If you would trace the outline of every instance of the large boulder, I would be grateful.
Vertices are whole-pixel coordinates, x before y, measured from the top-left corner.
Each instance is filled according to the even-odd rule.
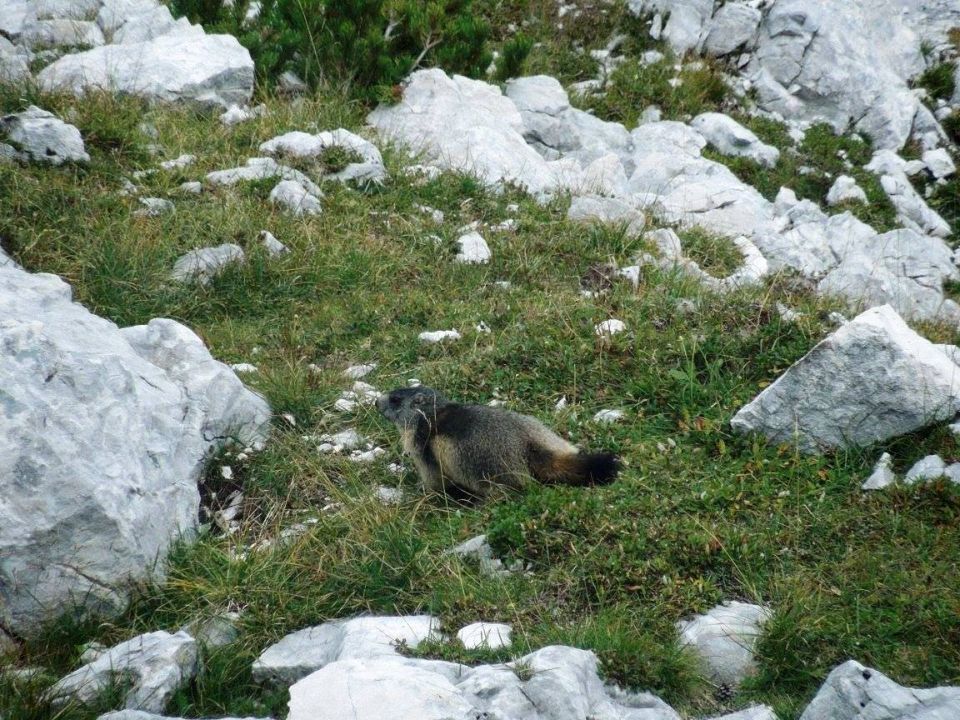
[[[198,522],[199,500],[197,484],[209,452],[230,437],[248,445],[260,445],[266,437],[270,412],[267,402],[247,389],[227,366],[214,360],[195,333],[170,319],[122,329],[71,301],[70,287],[54,275],[27,273],[0,252],[0,424],[0,627],[25,637],[53,616],[75,608],[115,612],[124,607],[129,583],[162,573],[162,560],[172,541],[191,534]]]
[[[249,53],[234,37],[227,35],[206,35],[199,26],[191,26],[145,41],[107,45],[82,52],[67,55],[49,65],[38,74],[37,79],[42,88],[49,91],[67,90],[79,95],[89,90],[103,90],[135,95],[154,101],[180,101],[226,108],[233,104],[245,105],[253,95],[254,65]]]
[[[836,668],[829,674],[817,694],[801,715],[800,720],[950,720],[957,717],[960,706],[960,687],[941,687],[930,689],[918,689],[901,686],[878,671],[868,668],[853,660],[849,660]]]
[[[730,424],[737,432],[760,432],[776,443],[795,442],[802,451],[811,453],[829,449],[868,445],[911,432],[932,423],[954,417],[960,410],[960,374],[957,367],[945,353],[909,328],[892,307],[887,305],[866,311],[823,340],[750,403],[737,412]]]
[[[384,138],[404,146],[413,154],[422,154],[426,162],[440,169],[472,174],[487,185],[498,187],[508,183],[518,185],[539,198],[548,198],[566,189],[573,192],[617,189],[618,172],[609,165],[620,161],[609,152],[608,144],[627,141],[623,127],[602,121],[564,106],[566,95],[552,79],[535,78],[536,84],[547,87],[525,90],[517,101],[513,101],[493,85],[459,76],[448,77],[441,69],[415,71],[408,80],[400,104],[379,107],[369,114],[368,121]],[[564,149],[578,151],[562,159],[553,159],[559,149],[542,144],[546,158],[524,139],[540,137],[540,131]],[[541,112],[540,103],[549,99],[549,112]],[[535,100],[536,107],[524,104],[524,100]],[[560,119],[549,113],[563,114]]]
[[[925,66],[918,36],[903,23],[889,0],[775,0],[760,25],[757,46],[746,72],[753,80],[761,106],[789,118],[829,123],[839,132],[852,129],[867,133],[878,147],[899,149],[909,139],[920,102],[907,85],[908,80],[923,71]]]

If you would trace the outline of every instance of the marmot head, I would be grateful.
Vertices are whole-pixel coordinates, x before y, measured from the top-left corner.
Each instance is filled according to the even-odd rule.
[[[377,401],[377,408],[387,419],[399,425],[405,425],[415,421],[421,416],[431,421],[436,410],[449,402],[439,392],[431,388],[423,386],[414,387],[397,389],[381,395]]]

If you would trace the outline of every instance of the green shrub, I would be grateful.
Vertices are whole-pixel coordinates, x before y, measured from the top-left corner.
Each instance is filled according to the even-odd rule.
[[[435,0],[425,3],[414,0],[264,0],[258,19],[245,25],[243,21],[249,1],[239,1],[232,7],[222,7],[217,0],[174,0],[172,7],[176,13],[202,23],[208,28],[234,34],[251,52],[261,80],[269,82],[288,70],[293,71],[313,87],[322,81],[336,85],[346,84],[362,99],[372,100],[383,96],[383,89],[397,83],[418,67],[437,65],[448,71],[473,76],[481,75],[492,58],[486,46],[490,31],[488,24],[472,12],[472,0]]]
[[[497,62],[495,78],[501,82],[521,75],[524,63],[533,48],[533,39],[519,31],[514,37],[504,43],[501,54]]]
[[[954,94],[955,82],[954,76],[955,70],[955,63],[948,62],[930,67],[917,79],[917,85],[927,90],[930,96],[934,98],[948,99]]]

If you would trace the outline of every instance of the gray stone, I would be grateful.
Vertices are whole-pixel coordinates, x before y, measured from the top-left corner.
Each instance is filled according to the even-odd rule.
[[[931,343],[910,329],[889,305],[867,310],[823,340],[750,403],[736,413],[730,424],[737,432],[761,432],[776,443],[794,442],[805,452],[852,446],[865,446],[910,432],[935,422],[951,418],[960,410],[960,378],[955,364]]]
[[[413,155],[422,154],[425,162],[441,169],[473,175],[485,184],[494,187],[512,184],[522,187],[539,199],[546,199],[563,190],[579,190],[585,183],[585,167],[576,159],[548,160],[523,139],[528,129],[517,106],[495,86],[460,76],[449,77],[439,69],[413,72],[404,89],[403,99],[397,104],[379,107],[368,116],[368,122],[375,127],[383,138],[405,146]],[[575,113],[568,129],[571,137],[577,138],[578,123],[611,125]],[[597,147],[581,148],[589,162],[602,158],[605,140],[599,140]]]
[[[944,296],[943,287],[945,281],[960,279],[960,274],[952,261],[952,251],[943,241],[908,230],[898,230],[861,240],[858,244],[848,244],[841,261],[819,281],[818,293],[846,298],[853,307],[869,307],[888,303],[907,320],[936,320],[960,326],[960,305]]]
[[[125,24],[129,19],[152,11],[160,5],[156,0],[101,0],[99,8],[96,12],[96,21],[104,33],[111,34]]]
[[[907,85],[907,81],[923,71],[924,65],[919,39],[911,29],[902,23],[888,0],[776,0],[760,24],[756,49],[752,54],[747,73],[757,90],[761,108],[780,113],[782,117],[830,123],[838,133],[851,128],[869,134],[877,147],[899,149],[909,139],[920,102]]]
[[[180,629],[194,638],[200,643],[208,648],[219,648],[234,643],[240,635],[237,626],[240,614],[233,612],[227,612],[193,622]]]
[[[289,720],[343,719],[386,720],[474,720],[479,717],[533,720],[582,720],[589,717],[610,720],[679,720],[679,715],[656,697],[643,693],[628,693],[604,686],[597,673],[598,658],[589,651],[552,645],[522,657],[514,663],[468,667],[445,662],[384,656],[366,660],[358,658],[334,662],[301,680],[292,687]]]
[[[52,114],[35,106],[31,106],[25,111],[0,118],[0,136],[4,136],[18,151],[17,156],[25,160],[56,165],[68,162],[86,163],[91,159],[85,150],[84,143],[79,131],[75,126],[65,123]]]
[[[179,283],[196,282],[202,285],[206,285],[227,266],[244,261],[245,255],[241,247],[229,242],[218,246],[202,248],[190,251],[177,259],[171,272],[171,279]]]
[[[628,8],[636,15],[657,13],[654,23],[657,27],[651,29],[651,36],[657,39],[661,37],[667,42],[677,55],[681,56],[688,51],[697,48],[705,31],[705,26],[713,13],[713,0],[628,0]],[[661,32],[656,18],[661,18],[661,14],[669,13],[669,17]]]
[[[95,661],[64,677],[49,689],[48,696],[54,705],[60,708],[73,700],[87,705],[95,702],[104,691],[122,682],[129,682],[133,685],[124,697],[125,708],[159,713],[163,711],[175,692],[193,678],[199,668],[196,641],[184,632],[173,634],[160,631],[139,636],[113,647]]]
[[[763,626],[771,616],[771,611],[767,608],[757,605],[731,601],[715,607],[706,613],[687,621],[681,621],[677,625],[683,645],[691,647],[703,664],[710,679],[715,682],[735,686],[755,671],[753,651]]]
[[[645,223],[645,215],[628,201],[598,196],[577,196],[572,199],[567,214],[567,219],[574,221],[594,221],[603,223],[622,224],[626,226],[626,231],[630,237],[640,236]]]
[[[386,177],[386,172],[381,155],[377,147],[363,138],[343,128],[331,131],[326,131],[313,135],[298,131],[290,132],[276,137],[261,144],[259,148],[262,153],[281,157],[316,158],[332,147],[338,147],[356,154],[362,159],[358,162],[349,163],[341,170],[330,175],[331,179],[343,181],[375,182],[380,184]]]
[[[896,481],[896,477],[893,468],[892,456],[885,452],[876,463],[871,474],[861,486],[862,490],[872,490],[881,489],[890,486]]]
[[[229,186],[240,182],[273,178],[296,181],[311,194],[318,197],[322,197],[322,190],[303,173],[293,168],[277,163],[274,159],[267,157],[248,158],[244,166],[211,172],[206,175],[207,183],[214,186]]]
[[[66,55],[43,69],[37,77],[39,84],[47,91],[63,89],[79,94],[89,90],[104,90],[136,95],[155,101],[180,101],[226,108],[233,104],[246,104],[253,93],[254,66],[248,51],[231,35],[205,35],[200,27],[192,26],[188,30],[169,33],[148,41],[99,47],[81,53]]]
[[[192,32],[192,27],[186,17],[175,20],[166,6],[160,5],[146,11],[129,16],[122,25],[113,33],[112,42],[116,44],[126,45],[147,42],[164,35],[178,33],[188,34]]]
[[[139,198],[139,203],[144,207],[134,212],[134,215],[149,217],[157,217],[175,212],[175,207],[173,202],[167,199],[151,197]]]
[[[867,203],[867,197],[865,191],[859,186],[854,178],[846,175],[841,175],[836,178],[834,183],[829,190],[826,197],[827,204],[831,206],[835,206],[846,202]]]
[[[708,720],[778,720],[777,715],[771,707],[764,705],[754,706],[735,712],[711,718]]]
[[[31,55],[27,49],[14,45],[0,33],[0,82],[13,84],[20,83],[31,77],[29,66]]]
[[[398,656],[397,646],[400,642],[411,648],[438,634],[439,622],[430,615],[419,616],[363,617],[333,621],[292,633],[265,650],[252,665],[253,678],[258,682],[279,685],[288,685],[336,661],[355,659],[367,660],[383,656]]]
[[[67,19],[43,19],[25,23],[21,31],[19,41],[23,46],[32,51],[48,48],[55,48],[81,46],[95,47],[104,45],[105,39],[100,29],[96,23],[87,21]]]
[[[266,106],[262,104],[252,108],[241,107],[233,103],[229,108],[222,113],[219,117],[222,124],[229,127],[255,118],[265,116],[267,111]]]
[[[893,151],[881,149],[875,152],[869,163],[863,168],[878,175],[897,175],[904,174],[911,176],[921,173],[925,167],[924,163],[919,160],[906,161]]]
[[[689,124],[721,153],[728,156],[746,157],[765,167],[775,167],[780,154],[779,149],[761,142],[754,133],[730,117],[721,113],[709,112],[697,116]]]
[[[943,148],[933,150],[929,150],[923,153],[922,160],[928,170],[935,179],[945,178],[953,175],[956,171],[955,165],[948,151]]]
[[[960,687],[942,687],[930,689],[917,689],[901,686],[878,671],[868,668],[853,660],[849,660],[836,668],[829,674],[817,694],[801,715],[800,720],[950,720],[957,716],[957,709],[960,705]]]
[[[916,191],[905,175],[882,175],[881,180],[881,185],[897,212],[897,219],[906,227],[921,233],[933,235],[937,237],[948,237],[951,233],[951,228],[942,217],[929,207],[923,199]]]
[[[138,710],[121,710],[107,713],[99,716],[96,720],[186,720],[183,718],[177,718],[159,715]],[[261,719],[250,717],[240,718],[226,717],[224,718],[218,718],[215,720],[272,720],[269,718],[261,718]]]
[[[180,323],[160,319],[122,330],[71,301],[70,287],[52,275],[27,273],[0,253],[0,383],[4,387],[6,411],[0,420],[0,497],[0,586],[4,587],[4,601],[0,606],[0,626],[26,638],[45,622],[71,609],[116,612],[123,608],[132,582],[163,575],[163,559],[172,541],[190,538],[197,525],[199,506],[198,483],[208,454],[230,436],[261,447],[269,430],[270,408],[264,400],[246,389],[231,370],[212,358],[200,339]]]
[[[944,476],[946,469],[946,464],[940,456],[935,454],[926,456],[918,461],[909,469],[904,478],[904,482],[908,485],[912,485],[920,482],[934,480]]]
[[[466,649],[486,648],[492,650],[508,646],[511,644],[512,629],[510,625],[499,623],[476,622],[464,627],[457,632],[456,637]]]
[[[759,9],[744,2],[726,2],[716,12],[708,25],[703,43],[703,49],[708,55],[719,56],[727,55],[741,48],[751,50],[762,15]]]
[[[465,234],[457,239],[459,251],[454,259],[461,264],[488,264],[492,256],[491,250],[483,237],[478,233],[474,231]]]
[[[289,253],[289,249],[272,234],[266,230],[262,230],[259,234],[259,239],[261,244],[266,250],[269,255],[273,257],[278,257]]]
[[[269,196],[269,200],[274,204],[285,208],[295,215],[299,216],[308,215],[318,215],[323,211],[319,198],[308,190],[303,184],[296,180],[282,180],[274,187]]]

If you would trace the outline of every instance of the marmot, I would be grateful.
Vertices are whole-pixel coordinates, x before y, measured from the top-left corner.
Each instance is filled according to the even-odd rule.
[[[462,493],[481,498],[495,487],[519,488],[527,476],[548,484],[586,485],[605,484],[615,481],[620,463],[613,453],[586,453],[566,441],[534,418],[499,408],[452,403],[432,388],[419,386],[394,390],[381,396],[377,402],[378,410],[401,429],[404,452],[412,457],[426,492]]]

